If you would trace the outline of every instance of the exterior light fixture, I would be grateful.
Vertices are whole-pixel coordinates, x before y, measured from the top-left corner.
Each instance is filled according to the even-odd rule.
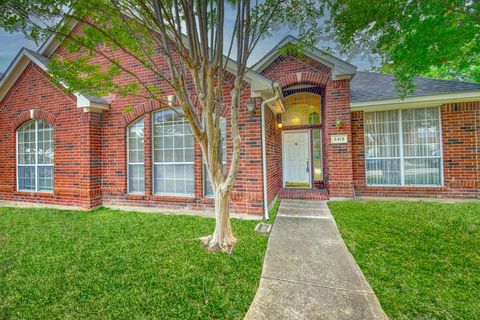
[[[246,104],[247,109],[250,114],[250,115],[254,115],[255,113],[255,104],[251,102],[250,102]]]
[[[173,107],[177,105],[177,101],[175,100],[177,100],[175,95],[168,95],[167,98],[168,103],[170,107]]]
[[[278,123],[277,125],[278,129],[280,129],[284,126],[283,125],[282,123]]]
[[[336,128],[339,129],[341,125],[341,119],[340,118],[336,118]]]

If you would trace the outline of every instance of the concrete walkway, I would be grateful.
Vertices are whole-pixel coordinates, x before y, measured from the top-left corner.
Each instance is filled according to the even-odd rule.
[[[374,293],[342,240],[330,211],[325,201],[282,200],[269,240],[259,288],[245,319],[363,319],[387,319]]]

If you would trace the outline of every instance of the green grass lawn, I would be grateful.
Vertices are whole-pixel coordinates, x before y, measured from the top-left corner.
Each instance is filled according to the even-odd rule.
[[[267,242],[267,237],[254,233],[254,227],[259,222],[232,220],[234,231],[239,240],[232,255],[207,252],[197,238],[210,234],[213,230],[215,220],[191,216],[173,216],[124,212],[103,209],[87,212],[61,211],[57,210],[0,208],[0,318],[43,319],[86,319],[110,318],[121,319],[243,319],[257,289]]]
[[[343,237],[347,245],[379,299],[384,310],[391,319],[480,319],[480,203],[448,204],[408,202],[328,202]]]

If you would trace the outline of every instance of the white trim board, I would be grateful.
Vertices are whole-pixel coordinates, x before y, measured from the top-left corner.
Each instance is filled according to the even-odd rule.
[[[30,63],[31,62],[38,66],[44,71],[48,73],[47,62],[48,64],[48,58],[24,48],[22,48],[0,80],[0,101],[2,101],[20,76]],[[108,110],[109,106],[109,102],[100,102],[101,99],[93,99],[78,93],[74,93],[77,99],[77,108],[84,108],[84,111],[97,111]],[[61,83],[63,87],[68,88],[68,87],[65,83]]]
[[[304,49],[304,54],[310,58],[323,64],[331,68],[333,77],[335,80],[348,79],[353,77],[356,73],[357,67],[326,52],[314,47]],[[284,38],[268,53],[253,65],[252,69],[258,72],[262,71],[271,64],[274,60],[280,56],[280,49],[290,44],[298,44],[300,40],[290,35],[289,35]]]
[[[424,96],[407,97],[403,99],[399,98],[354,102],[350,103],[352,111],[360,110],[371,111],[377,111],[389,109],[394,109],[416,107],[425,107],[445,104],[448,103],[465,102],[480,101],[480,91],[468,91],[470,92],[451,93],[447,93]]]

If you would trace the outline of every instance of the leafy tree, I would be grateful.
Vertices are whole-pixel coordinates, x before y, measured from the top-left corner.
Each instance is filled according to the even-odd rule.
[[[380,55],[382,62],[381,71],[391,72],[395,74],[401,89],[407,92],[413,88],[411,78],[417,75],[435,76],[466,80],[480,81],[480,2],[476,0],[355,0],[328,0],[330,18],[327,25],[345,51],[353,50],[373,53]]]
[[[319,29],[317,18],[323,14],[323,5],[313,0],[269,0],[259,1],[239,0],[226,2],[222,0],[213,1],[203,0],[57,0],[1,0],[0,5],[0,27],[10,31],[20,31],[37,41],[41,41],[53,33],[70,54],[54,58],[49,66],[55,80],[68,84],[70,90],[89,95],[101,96],[113,93],[155,100],[188,120],[194,137],[201,147],[206,167],[214,189],[216,225],[213,234],[204,238],[205,245],[212,250],[231,251],[236,241],[231,226],[229,216],[229,201],[239,167],[241,140],[239,128],[239,109],[246,107],[241,104],[241,96],[245,88],[245,77],[248,71],[247,62],[253,50],[261,40],[276,28],[287,25],[298,30],[303,44],[313,44]],[[228,168],[224,164],[221,144],[220,117],[224,109],[229,110],[231,117],[231,162]],[[155,81],[146,80],[131,70],[130,66],[115,58],[115,50],[127,55],[155,75]],[[179,105],[172,105],[166,101],[165,91],[174,91]],[[80,22],[81,32],[71,33],[69,26],[72,21]],[[122,85],[112,79],[120,75],[127,75],[130,80]],[[233,27],[225,23],[226,15],[235,17]],[[226,99],[223,88],[225,84],[229,84],[230,96]],[[234,66],[233,79],[226,71],[229,64]],[[230,60],[230,55],[235,55],[235,61]],[[228,48],[225,56],[223,47]]]

